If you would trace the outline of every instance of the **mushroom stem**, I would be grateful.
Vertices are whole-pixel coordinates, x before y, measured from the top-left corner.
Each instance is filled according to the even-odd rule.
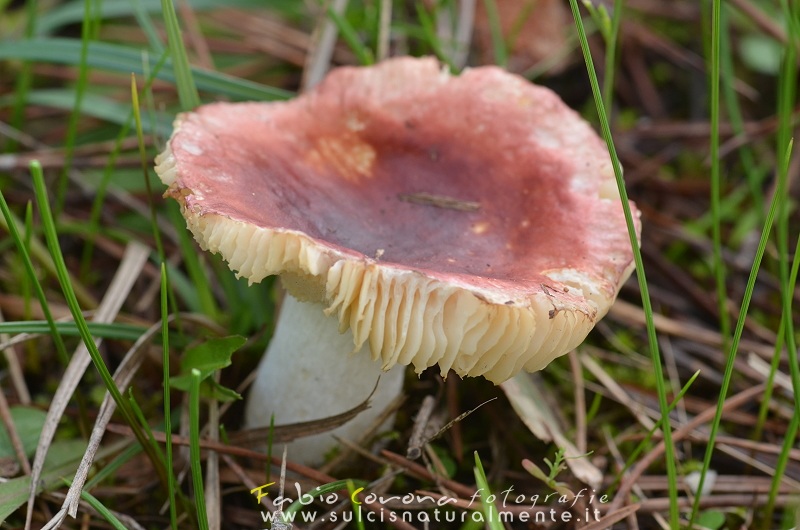
[[[260,364],[246,404],[245,425],[249,429],[268,425],[273,414],[277,425],[323,419],[349,410],[370,399],[370,407],[348,422],[331,431],[297,439],[289,445],[288,456],[293,461],[308,464],[320,463],[327,452],[338,445],[334,437],[356,440],[371,426],[386,408],[401,392],[404,375],[403,366],[382,373],[379,362],[372,361],[368,345],[353,354],[352,332],[339,333],[337,319],[325,317],[322,304],[302,302],[287,294],[282,306],[273,337]]]

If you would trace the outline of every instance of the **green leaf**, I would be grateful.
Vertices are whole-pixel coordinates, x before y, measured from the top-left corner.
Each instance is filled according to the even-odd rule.
[[[780,44],[771,38],[758,34],[743,35],[740,44],[740,51],[743,62],[750,68],[759,73],[777,76],[780,69],[782,52],[782,48]]]
[[[193,377],[192,373],[196,370],[199,374],[200,384],[200,395],[205,398],[225,402],[241,399],[240,395],[234,391],[223,386],[208,378],[216,371],[231,365],[231,355],[246,342],[246,338],[239,336],[230,336],[228,337],[212,339],[187,350],[181,362],[181,371],[179,375],[170,378],[170,387],[188,392],[191,388]]]
[[[63,485],[62,478],[74,473],[77,466],[86,448],[85,442],[78,440],[54,442],[50,447],[41,478],[42,489],[47,491]],[[30,488],[30,476],[22,476],[0,483],[0,525],[27,501]]]
[[[191,374],[181,374],[183,375],[174,376],[170,378],[170,387],[184,391],[189,392],[191,385]],[[201,374],[201,380],[208,376],[211,372],[207,374]]]
[[[223,386],[208,377],[215,371],[211,370],[209,371],[200,371],[200,396],[207,399],[211,399],[222,402],[227,402],[242,399],[242,396],[233,390]],[[192,378],[192,374],[184,374],[170,378],[170,387],[187,392],[191,390]]]
[[[181,373],[191,374],[192,369],[198,369],[201,373],[210,372],[227,367],[231,364],[231,357],[234,352],[243,346],[246,341],[245,337],[237,336],[231,336],[227,337],[212,339],[187,350],[181,362]]]
[[[206,380],[207,385],[202,386],[201,387],[201,395],[220,402],[229,402],[243,399],[241,395],[235,391],[220,384],[213,380]],[[206,386],[208,387],[208,395],[205,394]]]
[[[34,454],[39,437],[45,421],[46,413],[38,409],[20,406],[15,406],[10,408],[10,413],[18,435],[22,443],[26,455],[30,456]],[[15,458],[16,454],[11,443],[8,433],[4,425],[0,424],[0,458],[5,458],[10,457]]]
[[[700,513],[696,520],[697,525],[712,530],[717,530],[723,527],[726,521],[726,518],[724,513],[717,510],[709,510]]]

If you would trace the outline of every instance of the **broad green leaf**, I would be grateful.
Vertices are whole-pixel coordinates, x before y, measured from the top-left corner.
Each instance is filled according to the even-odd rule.
[[[696,520],[698,526],[712,530],[717,530],[723,527],[726,521],[725,513],[717,510],[707,510],[699,514]]]
[[[197,346],[191,348],[187,350],[181,362],[181,372],[185,374],[191,373],[191,369],[196,369],[202,372],[211,372],[231,365],[231,357],[234,352],[243,346],[246,341],[245,337],[237,336],[230,336],[228,337],[211,339]]]
[[[31,456],[35,451],[46,416],[45,412],[35,408],[19,406],[13,406],[10,410],[13,423],[16,427],[16,431],[22,443],[26,455]],[[16,456],[7,431],[4,425],[0,423],[0,458],[12,457]]]
[[[50,490],[63,484],[62,479],[73,474],[86,448],[85,442],[78,440],[56,442],[52,444],[48,453],[41,479],[45,491]],[[30,489],[30,476],[22,476],[0,483],[0,524],[5,522],[7,518],[19,509],[27,500]]]
[[[228,337],[212,339],[187,350],[181,362],[181,371],[179,375],[170,378],[170,386],[188,392],[191,388],[193,377],[191,372],[196,369],[199,373],[200,385],[200,395],[205,398],[221,401],[232,401],[242,398],[238,393],[219,384],[208,378],[216,371],[231,365],[231,355],[246,342],[246,338],[239,336],[230,336]]]

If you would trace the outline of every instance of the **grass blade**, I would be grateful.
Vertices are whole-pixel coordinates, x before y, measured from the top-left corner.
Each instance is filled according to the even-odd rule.
[[[348,491],[352,509],[356,516],[354,517],[357,530],[365,530],[364,519],[362,515],[360,503],[356,499],[356,492],[357,490],[353,481],[349,479],[347,481],[347,489]],[[285,451],[284,453],[284,459],[285,457]]]
[[[167,472],[167,485],[169,500],[170,520],[172,529],[177,530],[177,510],[175,494],[175,479],[174,474],[171,430],[171,408],[169,379],[170,375],[169,348],[169,321],[168,294],[169,290],[167,270],[163,260],[161,266],[161,289],[160,304],[162,324],[162,354],[163,388],[164,395],[163,399],[164,423],[167,435],[165,439],[165,453]]]
[[[165,50],[157,30],[150,19],[143,5],[141,0],[134,0],[130,3],[133,5],[134,15],[140,27],[147,37],[148,42],[152,50],[159,56],[163,54]]]
[[[723,5],[721,13],[720,51],[721,55],[720,65],[722,78],[727,80],[722,86],[722,95],[726,104],[726,113],[737,136],[745,135],[745,128],[742,110],[735,89],[735,74],[733,58],[735,49],[732,41],[730,23],[730,5]],[[762,185],[767,172],[758,167],[756,163],[756,158],[750,145],[743,145],[739,151],[740,158],[747,180],[748,188],[754,204],[764,204]],[[758,208],[758,222],[763,225],[764,209]]]
[[[142,123],[139,106],[138,92],[136,84],[135,74],[131,74],[131,94],[134,119],[136,126],[136,134],[143,174],[143,178],[147,192],[148,202],[150,205],[151,224],[153,231],[153,235],[159,258],[162,263],[166,261],[163,245],[158,227],[156,207],[152,200],[153,193],[151,187],[148,168],[150,164],[148,162],[144,139]]]
[[[73,322],[55,322],[51,320],[41,321],[4,322],[0,322],[0,333],[19,334],[45,334],[49,332],[54,338],[58,336],[81,336],[77,325]],[[129,324],[115,323],[86,322],[91,335],[96,337],[135,341],[146,331],[144,327]]]
[[[39,38],[20,41],[13,40],[0,42],[0,59],[13,59],[76,65],[80,63],[80,44],[73,39],[61,38]],[[221,73],[192,68],[192,76],[196,83],[198,89],[237,100],[265,100],[288,99],[293,95],[289,92]],[[90,68],[118,72],[129,76],[132,72],[138,75],[146,75],[142,62],[141,48],[101,42],[91,42],[88,47],[87,64]],[[172,66],[172,61],[168,60],[155,78],[168,82],[175,83],[176,79]],[[147,66],[150,71],[156,70],[157,61],[147,57]]]
[[[124,524],[120,520],[112,511],[107,508],[96,498],[87,491],[81,491],[81,498],[91,507],[116,530],[127,530],[128,527]]]
[[[87,93],[82,96],[83,106],[80,114],[84,117],[92,117],[104,120],[110,123],[124,125],[130,122],[132,110],[128,104],[118,102],[98,94]],[[71,89],[44,89],[29,91],[27,102],[31,105],[45,106],[63,110],[73,110],[76,97],[75,90]],[[171,130],[171,118],[164,114],[160,114],[158,122],[153,127],[148,129],[148,132],[157,132],[161,134],[168,134]],[[0,108],[11,102],[11,97],[0,97]]]
[[[624,472],[631,468],[636,459],[642,454],[659,428],[663,428],[664,417],[662,416],[661,420],[649,430],[645,436],[636,446],[627,459],[621,471],[610,485],[609,490],[615,489],[624,476]],[[700,374],[702,370],[697,370],[684,385],[669,405],[668,414],[675,408]]]
[[[40,212],[47,243],[56,266],[58,277],[63,293],[77,326],[84,344],[88,351],[92,361],[98,371],[103,382],[123,416],[148,454],[163,484],[167,484],[163,467],[159,463],[157,455],[152,453],[152,449],[147,443],[146,437],[139,427],[135,417],[112,377],[91,335],[72,287],[62,253],[58,241],[58,236],[48,198],[41,167],[37,161],[32,161],[31,168],[35,193]]]
[[[23,130],[25,106],[27,105],[27,97],[32,84],[32,66],[29,62],[25,62],[20,68],[19,73],[15,82],[13,95],[14,101],[10,122],[11,126],[18,130]],[[28,0],[26,3],[26,18],[25,37],[30,39],[35,33],[38,12],[36,0]],[[9,138],[6,143],[6,152],[13,152],[17,150],[18,142],[13,138]]]
[[[613,12],[608,36],[606,38],[606,52],[602,93],[604,104],[607,110],[612,109],[616,64],[617,48],[620,24],[622,19],[623,3],[624,0],[614,0]]]
[[[771,202],[748,279],[735,330],[728,351],[725,368],[715,415],[710,427],[708,443],[703,462],[703,467],[698,485],[697,491],[702,491],[706,473],[709,468],[718,431],[720,426],[723,407],[728,391],[732,377],[735,359],[744,328],[746,318],[755,287],[758,274],[768,241],[771,230],[780,202],[786,200],[786,192],[787,180],[785,171],[781,173],[776,191]],[[700,498],[699,494],[694,501],[689,525],[690,529],[699,508]],[[786,155],[787,160],[791,153],[791,144]]]
[[[329,7],[327,13],[337,27],[345,41],[356,55],[360,65],[369,65],[374,63],[375,59],[370,49],[362,43],[356,31],[346,18],[331,7]]]
[[[503,34],[498,8],[495,0],[483,0],[488,19],[495,64],[502,67],[506,67],[508,63],[508,52],[504,35]]]
[[[477,451],[474,454],[475,461],[474,474],[478,490],[481,500],[481,505],[484,517],[484,524],[491,530],[504,530],[504,526],[500,519],[500,516],[497,508],[492,500],[495,496],[491,492],[481,460]]]
[[[99,28],[99,20],[93,16],[92,7],[92,0],[84,0],[84,15],[81,33],[80,58],[78,66],[78,77],[75,90],[75,98],[68,123],[66,134],[64,164],[57,186],[55,205],[56,218],[60,217],[60,213],[64,206],[69,174],[72,164],[78,124],[82,117],[82,103],[87,90],[89,67],[88,62],[89,42],[96,39]]]
[[[209,280],[203,265],[203,258],[197,254],[193,240],[188,230],[179,230],[179,242],[185,265],[191,281],[192,294],[196,295],[199,305],[197,309],[216,321],[218,314],[218,309]],[[176,204],[170,204],[168,208],[168,214],[174,225],[179,227],[186,224]]]
[[[791,273],[788,283],[788,288],[783,290],[784,321],[788,323],[785,336],[789,354],[788,356],[790,375],[792,383],[795,411],[785,433],[783,444],[776,465],[770,489],[768,501],[763,519],[765,524],[772,520],[773,515],[782,480],[790,459],[790,455],[800,426],[800,366],[798,362],[798,356],[791,352],[797,352],[797,346],[793,327],[791,323],[792,307],[792,296],[797,282],[798,270],[800,266],[800,235],[796,243]]]
[[[102,210],[117,158],[120,154],[123,141],[128,137],[132,119],[135,119],[137,127],[137,135],[145,178],[145,183],[148,194],[148,201],[153,196],[149,188],[150,183],[147,177],[147,165],[146,156],[143,145],[142,123],[139,118],[138,105],[135,95],[132,99],[132,107],[122,125],[114,145],[104,169],[102,179],[96,188],[87,228],[86,241],[82,257],[81,272],[81,277],[85,277],[88,273],[94,248],[95,235],[100,231],[100,221]],[[158,228],[158,223],[153,212],[154,207],[151,201],[151,223],[154,233],[154,238],[159,255],[163,262],[163,249]],[[153,115],[148,125],[150,125],[150,132],[154,132],[162,128]],[[168,56],[163,52],[156,71],[160,70]],[[150,89],[154,76],[148,74],[145,88]],[[163,129],[165,136],[171,129],[171,124],[165,123]],[[132,90],[135,91],[135,77],[132,73]],[[159,118],[163,118],[163,114],[159,114]]]
[[[710,204],[712,219],[712,259],[716,290],[720,332],[725,341],[730,335],[730,320],[728,312],[728,300],[726,284],[726,269],[722,254],[721,180],[720,141],[719,125],[720,121],[720,62],[721,0],[712,0],[710,78],[709,82],[710,104],[710,128],[711,190]]]
[[[418,18],[422,29],[422,33],[428,44],[439,59],[447,65],[451,72],[455,72],[458,70],[456,65],[445,51],[444,47],[441,42],[436,33],[435,24],[431,15],[427,10],[425,6],[422,2],[418,1],[415,5]]]
[[[49,307],[44,291],[39,280],[28,250],[28,246],[21,236],[17,228],[17,223],[10,210],[3,194],[0,189],[0,209],[9,232],[16,246],[26,271],[27,277],[34,290],[46,320],[47,328],[50,332],[56,348],[57,356],[65,367],[69,361],[69,356]],[[7,323],[0,323],[0,329],[8,333],[14,333],[14,331],[5,331],[3,327],[12,327]],[[26,233],[26,239],[28,243],[31,232],[29,229]]]
[[[790,295],[786,293],[786,285],[789,280],[786,266],[788,224],[786,198],[789,168],[793,142],[789,136],[793,102],[796,84],[796,51],[794,42],[791,38],[785,49],[784,65],[781,71],[781,81],[779,93],[778,110],[780,121],[778,136],[778,158],[782,163],[777,173],[777,185],[762,230],[758,247],[748,280],[733,339],[728,352],[725,371],[720,392],[717,413],[712,423],[697,491],[702,489],[710,463],[721,418],[720,406],[727,395],[733,373],[733,365],[744,326],[758,273],[773,223],[778,219],[776,229],[778,241],[780,277],[784,299]],[[719,52],[720,0],[714,0],[712,4],[712,76],[719,82],[719,67],[718,60]],[[699,509],[700,496],[696,496],[694,500],[688,528],[691,529]],[[718,113],[714,121],[714,95],[712,91],[712,134],[718,127]],[[712,137],[712,162],[718,165],[718,152],[714,152],[713,135]],[[793,20],[786,1],[782,2],[788,20]],[[786,318],[787,330],[792,329],[791,318]],[[767,510],[772,510],[770,506],[775,497],[771,495]],[[793,23],[789,23],[789,35],[792,35]],[[792,333],[788,346],[795,340]],[[791,423],[795,425],[797,418],[796,413]],[[791,433],[787,432],[786,438],[792,438]],[[782,311],[787,315],[785,304]],[[717,243],[715,231],[715,250]],[[715,230],[719,228],[715,222]]]
[[[83,8],[79,2],[71,1],[54,5],[47,12],[40,14],[35,33],[40,36],[44,36],[56,33],[66,26],[79,23],[83,20]],[[134,17],[138,19],[140,14],[154,13],[161,14],[161,0],[103,0],[98,9],[101,18],[108,19]],[[256,4],[258,0],[192,0],[191,5],[197,11],[234,7],[251,8]],[[270,4],[283,11],[293,10],[297,11],[296,0],[270,0]]]
[[[189,396],[190,440],[190,453],[192,481],[194,489],[194,496],[197,516],[200,530],[209,530],[208,518],[205,506],[205,498],[203,484],[203,477],[201,465],[200,442],[200,388],[201,374],[199,370],[193,368],[191,374],[191,384]]]
[[[668,405],[661,357],[653,319],[653,311],[640,248],[636,234],[635,227],[622,174],[621,164],[616,151],[611,133],[608,116],[604,106],[601,92],[578,5],[576,0],[569,0],[576,26],[601,126],[603,137],[607,144],[628,229],[636,268],[636,274],[641,294],[643,308],[646,319],[648,340],[656,382],[659,405],[662,415],[664,442],[667,449],[665,454],[670,502],[670,526],[676,529],[679,524],[679,517],[677,497],[677,472],[670,425],[668,419]]]
[[[168,36],[168,46],[172,60],[177,89],[182,108],[187,111],[200,106],[200,100],[184,46],[177,17],[172,0],[162,0],[162,13]]]
[[[351,486],[358,486],[351,494],[351,499],[355,499],[358,495],[368,484],[364,481],[349,479],[345,479],[328,483],[314,488],[308,492],[304,492],[302,496],[294,501],[287,509],[283,510],[283,514],[287,516],[287,520],[294,519],[294,515],[300,512],[301,509],[310,504],[313,499],[320,498],[330,493],[335,493],[343,489],[347,489]],[[258,488],[250,492],[253,493],[262,488]]]

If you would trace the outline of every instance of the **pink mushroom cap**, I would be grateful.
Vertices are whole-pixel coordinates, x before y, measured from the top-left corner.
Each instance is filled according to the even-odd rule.
[[[498,384],[522,370],[535,371],[580,344],[597,321],[605,315],[634,266],[629,237],[607,148],[588,124],[551,91],[495,67],[473,68],[453,77],[432,58],[397,58],[369,67],[345,67],[334,70],[317,88],[288,102],[215,103],[179,116],[165,151],[157,159],[156,171],[180,205],[188,226],[203,248],[222,255],[231,268],[254,283],[269,275],[281,275],[286,288],[299,299],[323,303],[326,314],[339,320],[341,331],[352,330],[356,350],[368,342],[372,355],[387,370],[396,364],[413,364],[417,373],[438,363],[443,376],[451,369],[461,376],[481,375]],[[639,234],[638,213],[631,203]]]

